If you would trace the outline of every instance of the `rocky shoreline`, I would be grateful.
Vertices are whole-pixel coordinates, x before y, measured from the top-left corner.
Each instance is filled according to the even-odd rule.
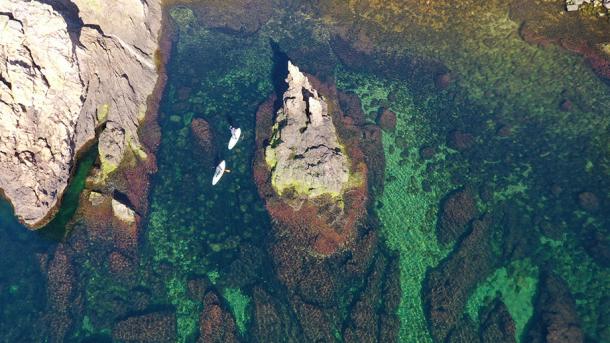
[[[123,4],[121,20],[107,15],[111,5],[103,3],[98,4],[77,0],[72,2],[47,4],[43,2],[8,1],[0,4],[0,23],[10,34],[3,34],[0,43],[6,49],[0,55],[0,105],[2,136],[0,142],[0,188],[13,207],[16,215],[23,224],[36,230],[50,221],[57,210],[81,151],[94,142],[98,143],[100,167],[99,179],[103,180],[116,170],[127,155],[134,160],[145,161],[149,155],[139,139],[138,131],[146,116],[149,97],[152,93],[158,78],[155,55],[158,48],[161,23],[161,1],[127,1]]]

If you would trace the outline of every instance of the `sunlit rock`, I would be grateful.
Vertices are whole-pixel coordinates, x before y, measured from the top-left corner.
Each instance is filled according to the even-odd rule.
[[[25,1],[9,0],[0,2],[0,122],[0,189],[13,206],[17,217],[29,227],[39,228],[50,220],[67,185],[79,151],[96,139],[96,130],[101,131],[99,142],[102,180],[116,169],[129,151],[138,159],[147,158],[138,139],[138,128],[147,108],[147,98],[152,92],[158,78],[153,55],[157,48],[161,17],[160,1],[119,0],[111,1],[93,1],[75,0],[70,5],[62,3],[54,7],[41,1]],[[121,8],[120,20],[110,14],[114,8]]]
[[[314,197],[324,194],[339,195],[347,184],[349,177],[349,162],[343,148],[338,141],[335,127],[329,114],[327,101],[312,86],[307,78],[298,68],[289,62],[287,79],[288,89],[283,95],[283,106],[278,112],[276,118],[270,145],[266,148],[265,157],[268,164],[272,169],[272,183],[276,191],[281,194],[288,189],[293,188],[298,194]]]

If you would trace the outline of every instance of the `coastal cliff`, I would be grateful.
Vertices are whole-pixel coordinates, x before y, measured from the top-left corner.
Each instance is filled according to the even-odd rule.
[[[158,76],[155,61],[161,23],[161,1],[122,0],[106,1],[66,0],[50,2],[8,0],[0,3],[0,188],[11,203],[19,220],[30,228],[39,228],[50,220],[59,204],[76,164],[78,153],[97,139],[102,180],[115,170],[127,154],[139,159],[145,159],[147,155],[138,137],[138,128],[147,111],[147,99],[153,91]],[[121,16],[112,16],[113,8],[121,8]]]

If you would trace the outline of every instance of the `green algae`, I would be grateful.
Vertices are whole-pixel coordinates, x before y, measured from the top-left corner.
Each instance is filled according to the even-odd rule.
[[[188,280],[193,275],[207,275],[212,284],[225,291],[224,296],[228,301],[241,333],[247,329],[249,296],[227,278],[231,262],[236,260],[240,245],[261,236],[269,223],[258,197],[247,161],[253,157],[248,147],[254,142],[254,123],[252,119],[258,104],[264,100],[273,89],[268,76],[271,72],[271,51],[266,41],[259,39],[246,39],[208,30],[193,24],[192,11],[179,7],[171,10],[170,14],[177,25],[178,32],[168,70],[170,76],[167,89],[160,111],[160,122],[163,132],[161,145],[157,155],[159,170],[154,182],[147,225],[145,254],[151,257],[144,264],[152,264],[152,268],[169,270],[161,276],[165,285],[167,300],[176,310],[179,342],[187,342],[197,335],[199,318],[203,305],[189,297]],[[213,133],[213,143],[232,170],[215,188],[211,184],[213,168],[202,156],[189,128],[193,118],[202,118],[208,122]],[[228,154],[224,153],[228,128],[234,121],[242,128],[242,141]],[[180,88],[189,88],[189,99],[179,99],[177,95]],[[244,220],[254,213],[256,218],[245,225]]]
[[[386,180],[391,177],[392,181],[386,181],[383,193],[377,202],[384,204],[377,212],[384,226],[381,232],[389,248],[397,251],[400,256],[400,280],[402,292],[401,302],[398,311],[401,322],[399,341],[408,342],[431,342],[421,301],[421,290],[427,269],[434,266],[449,253],[449,249],[442,247],[437,241],[435,232],[438,203],[448,189],[448,172],[435,173],[432,177],[426,177],[426,164],[420,160],[417,147],[421,144],[427,142],[432,135],[430,126],[426,119],[426,110],[417,107],[409,90],[397,82],[388,81],[371,75],[353,73],[338,69],[338,87],[352,91],[360,96],[365,112],[377,113],[378,109],[373,104],[386,99],[390,88],[397,94],[395,102],[388,105],[397,115],[397,124],[395,133],[383,133],[382,140],[386,157]],[[400,148],[389,151],[397,135],[403,136],[409,146],[406,159]],[[428,193],[421,191],[420,186],[425,179],[432,184],[433,191]],[[436,162],[445,156],[438,153]]]
[[[521,337],[528,322],[531,318],[534,311],[533,305],[534,296],[536,293],[538,282],[538,269],[529,259],[512,261],[509,265],[498,269],[491,275],[477,286],[476,290],[470,295],[465,311],[475,323],[480,323],[479,313],[484,307],[489,305],[498,296],[507,307],[510,314],[515,323],[516,335],[517,342],[521,342]]]
[[[97,117],[98,123],[104,123],[107,119],[107,118],[109,111],[109,104],[102,104],[97,111]]]
[[[166,283],[167,292],[170,303],[174,305],[176,313],[178,336],[181,341],[186,341],[195,336],[198,330],[199,313],[203,307],[201,303],[193,300],[188,297],[187,281],[184,276],[177,275],[168,279]]]
[[[82,155],[78,164],[76,171],[72,177],[67,189],[62,197],[60,209],[55,217],[40,231],[55,238],[60,238],[65,234],[65,230],[68,223],[73,217],[78,207],[81,193],[84,189],[86,179],[89,174],[98,154],[97,145],[94,145]]]
[[[249,306],[251,301],[251,298],[243,293],[241,289],[235,288],[226,288],[223,292],[223,296],[229,304],[232,313],[235,318],[238,329],[241,335],[245,335],[247,327],[250,320],[250,315],[248,311]]]

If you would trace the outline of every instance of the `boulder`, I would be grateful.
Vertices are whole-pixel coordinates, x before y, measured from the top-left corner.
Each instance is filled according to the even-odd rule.
[[[467,228],[467,224],[475,217],[477,213],[476,203],[473,193],[468,189],[460,189],[449,194],[441,204],[440,219],[437,232],[439,241],[444,244],[449,243],[457,239],[464,234]]]
[[[386,131],[390,132],[395,130],[396,126],[396,114],[392,111],[386,108],[384,108],[378,116],[377,119],[377,124],[385,131]]]
[[[113,213],[117,218],[126,223],[130,224],[135,222],[135,214],[134,210],[133,210],[124,204],[120,202],[115,199],[112,199],[112,207]]]
[[[463,151],[467,150],[473,146],[475,142],[474,136],[470,133],[459,130],[454,130],[449,133],[447,138],[447,142],[450,147],[454,149],[459,151]]]

